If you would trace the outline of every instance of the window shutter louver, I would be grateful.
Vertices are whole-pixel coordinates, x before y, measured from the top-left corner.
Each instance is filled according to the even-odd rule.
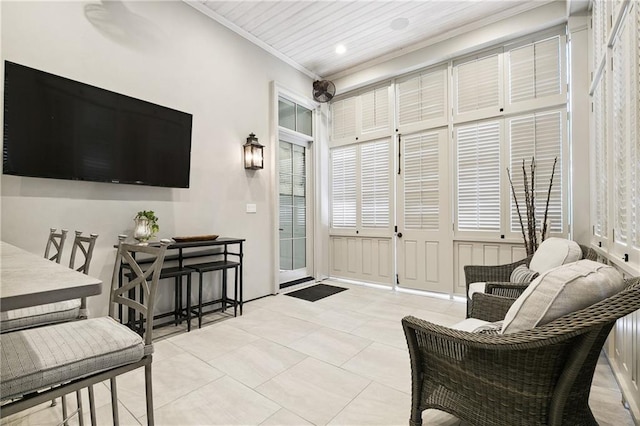
[[[484,122],[462,127],[456,128],[457,157],[457,229],[465,231],[500,231],[500,123],[496,121],[491,122]]]
[[[347,147],[333,148],[331,151],[332,175],[332,197],[331,201],[332,211],[332,228],[356,228],[356,146],[345,146]]]
[[[425,73],[398,84],[398,121],[400,126],[446,117],[445,95],[446,87],[443,75],[447,70],[438,69],[437,70]]]
[[[607,140],[606,123],[606,77],[604,74],[594,92],[594,110],[595,144],[595,177],[594,181],[595,201],[595,214],[594,229],[595,235],[604,238],[608,237],[608,216],[607,212],[608,200],[608,192],[607,188],[608,176],[606,141]]]
[[[331,106],[332,114],[332,136],[333,140],[351,137],[355,138],[356,134],[356,97],[349,98],[334,102]]]
[[[509,53],[509,82],[510,102],[514,103],[527,100],[536,99],[546,96],[562,94],[562,82],[560,52],[560,37],[556,36],[552,38],[513,49]]]
[[[361,129],[363,134],[375,132],[388,129],[390,121],[389,108],[389,92],[388,87],[382,87],[367,92],[360,95],[361,107]]]
[[[613,115],[614,175],[614,219],[615,241],[623,244],[627,244],[627,198],[628,194],[627,171],[627,136],[628,116],[627,61],[626,48],[626,28],[622,30],[613,47]]]
[[[554,176],[547,217],[551,224],[550,231],[556,233],[563,232],[562,184],[563,180],[562,160],[563,130],[563,115],[561,111],[552,111],[513,118],[509,120],[510,171],[524,225],[526,229],[526,211],[522,165],[524,159],[529,183],[531,189],[531,159],[535,158],[536,165],[535,178],[535,202],[537,229],[540,229],[544,216],[549,185],[554,159],[558,158]],[[511,194],[511,231],[520,233],[521,229],[515,201]]]
[[[361,214],[362,226],[365,228],[387,228],[389,225],[390,197],[389,140],[383,140],[379,141],[371,142],[361,144]]]
[[[455,66],[456,84],[457,95],[456,100],[456,109],[458,114],[462,114],[479,110],[491,107],[498,107],[500,103],[500,77],[499,58],[497,54],[472,60]]]
[[[439,133],[422,133],[403,137],[403,168],[402,166],[404,185],[404,226],[408,229],[417,229],[438,230],[439,226],[439,141]]]

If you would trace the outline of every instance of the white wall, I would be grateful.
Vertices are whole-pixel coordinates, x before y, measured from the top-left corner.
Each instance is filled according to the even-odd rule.
[[[277,80],[296,92],[307,93],[312,85],[309,78],[180,1],[142,2],[0,2],[2,59],[11,61],[193,114],[191,180],[190,189],[171,189],[141,186],[2,176],[1,239],[42,256],[50,227],[99,233],[90,274],[110,283],[118,233],[131,233],[135,213],[140,210],[154,210],[159,218],[159,238],[186,235],[211,234],[245,238],[245,300],[272,293],[275,258],[272,252],[273,214],[269,190],[273,190],[274,170],[245,171],[241,164],[241,146],[250,132],[254,132],[264,144],[269,140],[270,81]],[[88,302],[93,315],[106,314],[108,294],[104,293]],[[245,214],[245,204],[257,203],[257,214]],[[276,147],[268,146],[265,164],[269,164]],[[62,262],[68,262],[69,251]]]

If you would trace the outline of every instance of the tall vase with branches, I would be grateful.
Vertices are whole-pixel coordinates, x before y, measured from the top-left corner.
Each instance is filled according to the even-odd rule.
[[[528,256],[532,255],[538,247],[537,222],[536,218],[535,195],[535,179],[536,165],[535,158],[532,157],[528,176],[525,160],[522,160],[522,167],[524,191],[524,200],[526,211],[526,230],[522,216],[520,206],[509,168],[507,170],[513,198],[515,203],[527,255]],[[547,196],[543,218],[541,223],[540,242],[545,240],[549,231],[548,226],[548,213],[551,194],[557,161],[557,156],[553,164],[551,175],[547,192]]]

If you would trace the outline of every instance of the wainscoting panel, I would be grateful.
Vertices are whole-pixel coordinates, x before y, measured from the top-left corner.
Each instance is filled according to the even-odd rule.
[[[330,272],[332,277],[359,280],[392,286],[392,250],[390,238],[354,237],[331,236],[330,240],[331,256]]]
[[[466,291],[464,268],[465,265],[498,265],[511,263],[526,257],[526,253],[521,243],[490,243],[482,242],[454,241],[454,273],[455,293],[459,295],[464,295]]]
[[[431,242],[427,241],[425,244],[425,251],[426,255],[425,264],[426,268],[425,272],[426,280],[429,282],[436,283],[440,282],[440,275],[439,266],[441,261],[440,256],[440,250],[438,242]]]
[[[419,265],[418,260],[418,244],[416,240],[412,240],[404,239],[401,244],[403,244],[405,252],[405,256],[404,263],[406,278],[408,279],[415,280],[418,278],[418,269]]]

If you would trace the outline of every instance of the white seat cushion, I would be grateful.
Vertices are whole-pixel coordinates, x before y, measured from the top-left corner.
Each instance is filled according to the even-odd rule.
[[[468,290],[469,299],[473,299],[473,294],[478,293],[484,293],[486,288],[486,283],[484,282],[477,282],[469,284],[469,292]]]
[[[62,322],[71,321],[79,318],[81,303],[80,299],[77,299],[13,310],[0,313],[0,329],[2,333],[22,329],[43,325],[52,324]]]
[[[534,328],[539,325],[543,325],[566,314],[585,308],[615,294],[624,288],[624,280],[618,271],[613,267],[589,260],[580,261],[558,267],[542,274],[532,282],[510,308],[505,316],[502,333],[513,333]]]
[[[141,336],[109,317],[103,317],[34,328],[0,335],[1,362],[0,367],[0,393],[3,401],[34,391],[141,360],[145,354],[145,346]]]
[[[582,258],[582,251],[580,247],[575,241],[559,238],[551,237],[542,242],[534,254],[529,265],[529,269],[536,272],[541,273],[557,267],[561,265],[578,261]]]
[[[450,328],[461,331],[473,332],[477,332],[491,330],[500,330],[502,323],[501,321],[494,323],[474,318],[468,318],[451,326]]]

